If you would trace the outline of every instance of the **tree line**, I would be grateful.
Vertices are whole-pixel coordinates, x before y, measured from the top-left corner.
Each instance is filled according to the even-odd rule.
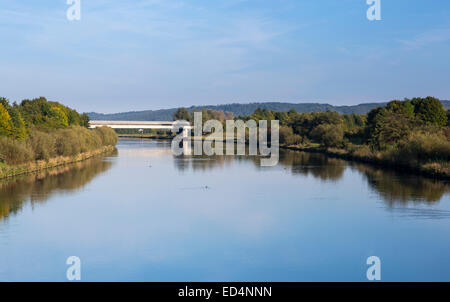
[[[305,113],[299,113],[294,110],[284,112],[258,108],[250,115],[237,117],[236,119],[249,120],[279,120],[280,126],[280,144],[287,146],[295,146],[299,148],[309,148],[338,149],[342,152],[360,158],[368,158],[408,166],[421,166],[426,165],[445,174],[450,175],[450,110],[445,110],[440,100],[433,97],[392,100],[385,105],[372,109],[366,114],[342,114],[332,111]],[[174,115],[175,119],[192,120],[191,113],[186,108],[180,108]],[[217,116],[221,117],[226,114],[222,112],[209,112],[206,118]]]
[[[83,152],[91,151],[102,146],[117,144],[117,136],[111,128],[100,128],[93,130],[89,130],[89,118],[87,114],[80,114],[75,110],[56,102],[47,101],[43,96],[31,100],[25,99],[19,105],[15,102],[11,104],[7,98],[0,97],[0,160],[10,164],[18,164],[38,160],[47,160],[56,156],[73,156]]]
[[[75,110],[56,102],[52,102],[48,101],[43,97],[36,98],[31,100],[25,99],[19,104],[16,103],[10,104],[9,100],[0,96],[0,135],[20,139],[24,139],[32,128],[45,131],[47,130],[65,128],[69,126],[78,126],[89,127],[89,118],[86,113],[80,114]]]

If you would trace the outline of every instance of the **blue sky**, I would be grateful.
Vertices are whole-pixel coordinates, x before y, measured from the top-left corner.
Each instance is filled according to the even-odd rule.
[[[444,99],[450,99],[450,0],[381,0],[381,21],[368,21],[366,17],[367,4],[365,0],[107,0],[81,0],[81,20],[69,22],[66,17],[68,6],[65,0],[0,0],[0,95],[14,101],[40,96],[59,101],[81,111],[114,112],[236,102],[282,101],[289,102],[325,102],[333,104],[354,104],[408,97],[432,95]]]

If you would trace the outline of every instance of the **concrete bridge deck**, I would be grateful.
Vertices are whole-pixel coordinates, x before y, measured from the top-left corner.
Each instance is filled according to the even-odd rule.
[[[171,130],[175,123],[179,123],[181,122],[169,121],[98,121],[92,120],[94,121],[90,121],[90,128],[94,128],[99,127],[106,126],[110,127],[114,129],[162,129]],[[192,128],[188,122],[180,124],[184,127],[182,128],[190,129]]]

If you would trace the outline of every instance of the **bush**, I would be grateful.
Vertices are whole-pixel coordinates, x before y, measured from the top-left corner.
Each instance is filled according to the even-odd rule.
[[[94,131],[100,136],[102,141],[102,145],[107,146],[109,145],[114,146],[116,145],[118,141],[118,137],[116,133],[112,128],[106,127],[98,127],[100,128],[95,128],[95,130]]]
[[[399,145],[397,149],[393,151],[393,156],[398,160],[404,162],[409,162],[414,161],[419,162],[442,161],[450,161],[450,143],[447,139],[444,134],[437,132],[438,133],[420,132],[414,132],[408,137],[407,141]]]
[[[65,129],[57,132],[56,135],[56,150],[58,155],[63,156],[73,156],[81,152],[81,143],[79,137],[76,132],[71,129]]]
[[[367,145],[362,145],[358,146],[352,145],[349,151],[353,155],[360,158],[369,158],[373,155],[371,150],[369,146]]]
[[[102,146],[115,145],[117,142],[117,134],[110,128],[106,127],[102,127],[94,130],[90,130],[83,127],[75,126],[74,127],[57,131],[56,147],[58,155],[67,156],[73,156],[78,154],[96,149]]]
[[[98,133],[94,130],[90,130],[85,128],[79,127],[77,127],[72,129],[78,136],[78,138],[80,145],[81,152],[84,152],[96,149],[102,146],[102,139]]]
[[[34,154],[32,148],[24,140],[20,141],[12,138],[4,137],[0,137],[0,156],[6,163],[11,164],[19,164],[27,162],[34,160]]]
[[[280,142],[281,144],[290,145],[296,145],[301,144],[302,140],[302,136],[293,133],[293,129],[291,127],[285,126],[280,126],[279,131],[279,136]]]
[[[28,142],[34,152],[34,159],[39,160],[46,160],[56,155],[55,142],[55,136],[44,132],[38,131],[32,131],[27,139]]]
[[[329,147],[335,147],[342,143],[343,139],[344,133],[343,127],[341,125],[321,124],[313,129],[311,132],[311,137],[324,146]]]
[[[56,156],[74,156],[79,154],[97,149],[103,146],[115,145],[118,139],[116,133],[110,128],[104,127],[93,130],[78,126],[74,126],[69,128],[56,130],[49,132],[45,132],[34,129],[31,130],[29,135],[26,140],[18,140],[6,137],[0,137],[0,157],[4,159],[8,164],[18,164],[35,160],[47,160]]]

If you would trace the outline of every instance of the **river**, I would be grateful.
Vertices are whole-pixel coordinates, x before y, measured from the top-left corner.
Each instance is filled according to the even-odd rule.
[[[244,156],[188,157],[173,157],[169,141],[119,140],[117,153],[83,162],[0,182],[0,281],[66,281],[67,257],[76,255],[81,261],[81,281],[366,281],[367,257],[376,255],[381,261],[381,281],[450,281],[450,187],[447,183],[327,157],[319,154],[280,150],[280,163],[273,167],[261,167],[257,157]]]

